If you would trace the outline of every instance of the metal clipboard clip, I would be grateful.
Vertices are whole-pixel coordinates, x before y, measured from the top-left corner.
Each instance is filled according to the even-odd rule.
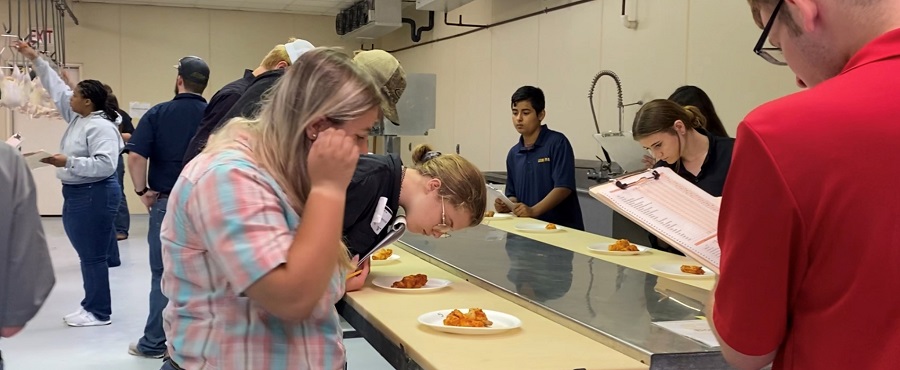
[[[616,181],[615,184],[618,188],[623,189],[627,189],[629,186],[638,184],[646,180],[651,180],[649,179],[658,180],[660,177],[659,171],[653,170],[651,176],[645,177],[641,177],[641,178],[630,183],[625,183],[619,180]]]

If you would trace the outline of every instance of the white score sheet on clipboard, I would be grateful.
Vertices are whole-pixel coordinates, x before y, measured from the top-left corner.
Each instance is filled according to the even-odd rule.
[[[391,225],[391,230],[384,239],[380,241],[377,245],[364,256],[358,260],[358,269],[366,261],[377,251],[394,243],[406,232],[406,221],[404,216],[398,216],[394,223]]]
[[[684,179],[667,167],[659,167],[593,187],[589,191],[590,195],[684,253],[706,267],[718,273],[721,254],[717,238],[717,228],[720,200]]]
[[[491,192],[507,206],[511,210],[515,209],[515,204],[506,196],[504,192],[494,187],[489,184],[486,184],[486,187],[489,192]]]

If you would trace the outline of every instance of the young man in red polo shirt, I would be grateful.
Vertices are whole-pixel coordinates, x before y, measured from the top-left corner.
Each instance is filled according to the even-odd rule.
[[[900,0],[749,0],[755,20],[764,30],[755,52],[775,65],[787,63],[796,75],[798,84],[809,89],[765,104],[750,113],[739,127],[730,172],[725,186],[719,224],[719,242],[722,248],[721,273],[715,292],[711,319],[727,360],[737,368],[758,369],[774,360],[774,369],[897,369],[900,364],[900,193],[895,189],[900,152],[896,147],[900,140]]]

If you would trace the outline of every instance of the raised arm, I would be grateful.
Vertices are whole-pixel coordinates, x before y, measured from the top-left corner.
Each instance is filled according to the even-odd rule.
[[[78,116],[72,109],[70,103],[70,99],[73,94],[73,90],[69,86],[52,68],[47,61],[39,57],[36,51],[26,43],[21,41],[16,41],[14,46],[21,54],[33,62],[35,71],[41,82],[54,102],[59,112],[67,123],[71,123]]]

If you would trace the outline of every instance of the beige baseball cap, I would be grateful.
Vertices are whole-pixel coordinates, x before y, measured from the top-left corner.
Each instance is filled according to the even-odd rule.
[[[384,116],[394,123],[399,124],[400,122],[396,106],[407,85],[406,74],[398,60],[390,54],[383,50],[377,50],[356,51],[353,59],[355,63],[370,74],[374,79],[377,84],[381,86],[381,90],[385,100],[382,106]]]

